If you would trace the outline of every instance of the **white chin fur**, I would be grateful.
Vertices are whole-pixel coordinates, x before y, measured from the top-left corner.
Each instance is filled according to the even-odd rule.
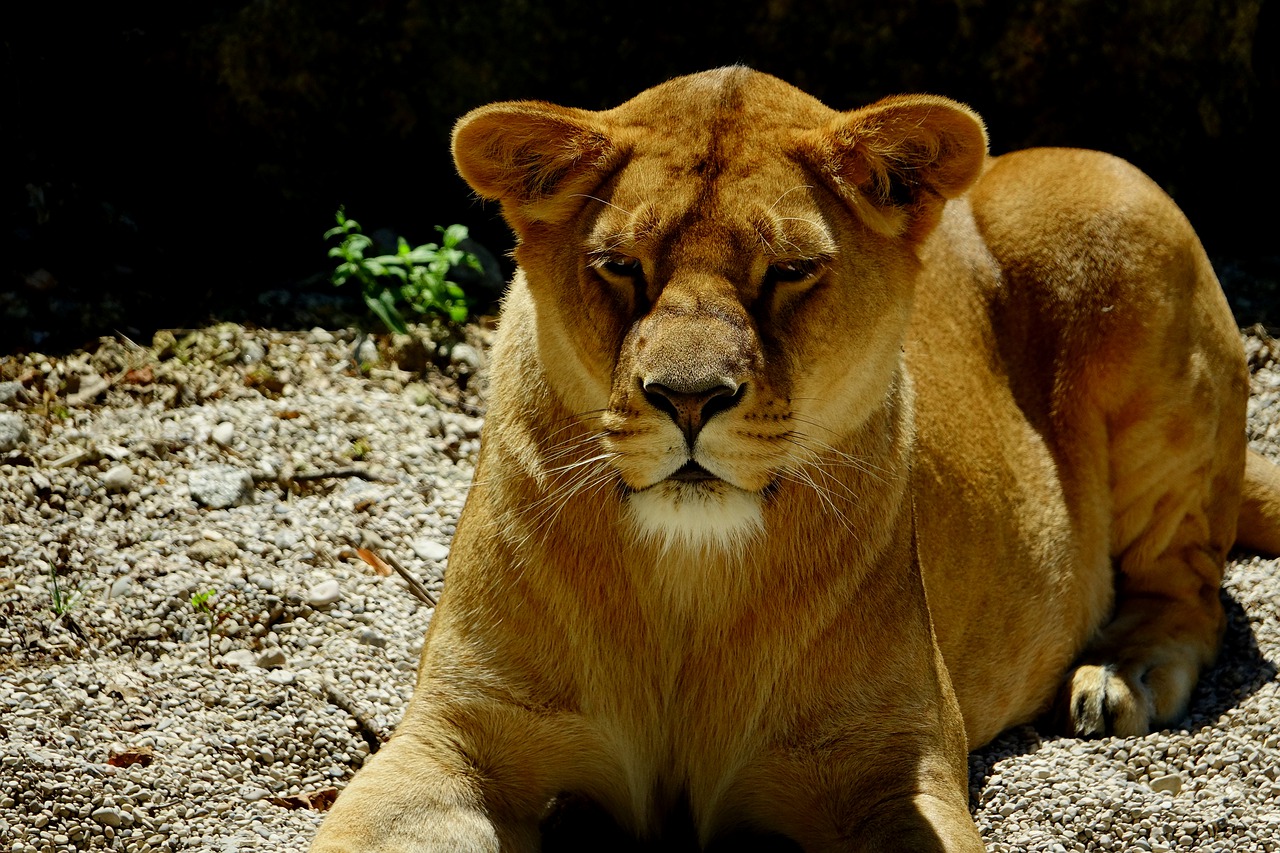
[[[669,550],[677,548],[735,550],[744,546],[763,529],[762,499],[758,494],[747,492],[722,481],[691,483],[664,481],[648,489],[630,494],[627,499],[627,515],[637,534],[643,539]]]

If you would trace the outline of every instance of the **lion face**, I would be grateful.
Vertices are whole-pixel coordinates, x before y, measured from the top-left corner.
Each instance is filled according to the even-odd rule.
[[[608,366],[608,399],[602,419],[602,446],[625,483],[629,516],[639,532],[669,544],[740,544],[762,526],[762,507],[771,489],[783,482],[805,478],[807,466],[831,447],[834,438],[867,417],[897,366],[911,299],[910,256],[904,253],[888,277],[854,248],[874,238],[801,167],[789,161],[755,158],[763,168],[742,169],[743,152],[724,152],[735,167],[718,171],[699,166],[709,155],[696,147],[681,163],[661,156],[635,158],[600,198],[583,242],[576,286],[580,304],[601,291],[609,305],[603,327],[582,329],[575,338],[595,363]],[[663,174],[687,176],[683,192],[654,194],[645,189]]]
[[[881,406],[898,373],[918,262],[914,251],[938,217],[942,201],[975,178],[986,148],[981,126],[969,111],[941,98],[898,99],[848,114],[837,113],[776,79],[737,68],[670,82],[606,113],[590,113],[538,104],[497,105],[473,113],[454,133],[460,171],[483,196],[501,198],[508,219],[522,239],[516,256],[537,309],[537,338],[554,389],[569,412],[598,418],[598,455],[616,470],[634,532],[670,547],[733,547],[762,529],[770,496],[791,484],[830,490],[830,466],[816,463],[848,454],[841,441]]]

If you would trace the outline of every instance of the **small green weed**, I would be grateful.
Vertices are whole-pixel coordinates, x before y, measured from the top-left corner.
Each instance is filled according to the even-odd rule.
[[[360,283],[366,304],[390,331],[407,333],[405,313],[419,318],[437,314],[459,324],[465,322],[468,315],[467,298],[461,287],[446,277],[453,268],[464,266],[481,271],[480,261],[474,255],[458,247],[468,236],[467,227],[457,224],[438,229],[442,235],[440,244],[428,243],[413,247],[402,237],[398,238],[398,248],[395,254],[366,257],[365,253],[372,245],[372,240],[363,233],[358,222],[346,216],[340,207],[335,216],[337,226],[325,232],[325,240],[340,236],[341,242],[329,250],[329,256],[341,261],[330,277],[336,286],[354,279]]]
[[[65,592],[60,585],[56,567],[51,567],[49,574],[50,581],[49,588],[52,610],[56,616],[61,617],[69,613],[80,604],[83,598],[83,589],[79,588],[73,591]]]
[[[209,663],[212,667],[214,662],[213,641],[215,633],[219,633],[220,624],[230,615],[230,610],[219,607],[216,588],[210,589],[195,593],[191,598],[190,602],[193,609],[204,618],[207,629],[207,650]]]

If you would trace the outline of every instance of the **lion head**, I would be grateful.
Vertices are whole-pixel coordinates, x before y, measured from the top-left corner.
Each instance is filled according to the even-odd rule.
[[[903,391],[902,345],[912,306],[918,247],[938,221],[944,204],[974,182],[983,165],[987,141],[979,117],[962,105],[936,96],[894,97],[851,112],[837,112],[776,78],[740,67],[675,79],[611,110],[595,112],[536,102],[501,103],[477,109],[458,122],[452,148],[461,174],[482,197],[497,200],[520,241],[515,255],[538,321],[532,335],[553,392],[570,413],[599,413],[596,452],[617,474],[632,532],[671,546],[726,548],[747,543],[762,529],[771,496],[789,483],[832,490],[830,467],[814,467],[815,460],[834,457],[856,465],[847,441]]]

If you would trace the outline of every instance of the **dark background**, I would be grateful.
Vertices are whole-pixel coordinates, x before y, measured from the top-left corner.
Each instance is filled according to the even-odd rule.
[[[1280,318],[1274,123],[1280,93],[1278,0],[905,0],[800,0],[601,3],[520,0],[444,3],[437,0],[194,0],[167,4],[16,3],[3,13],[3,262],[0,266],[0,352],[72,346],[113,330],[147,339],[156,327],[182,327],[220,317],[267,324],[323,322],[333,296],[323,235],[340,203],[370,231],[385,227],[418,243],[434,238],[433,225],[462,222],[500,258],[511,245],[494,205],[480,206],[454,173],[448,153],[449,127],[467,109],[496,99],[536,98],[589,108],[605,108],[673,75],[736,62],[774,73],[841,109],[903,91],[932,91],[966,101],[986,117],[994,152],[1041,144],[1095,147],[1126,156],[1174,195],[1200,231],[1242,323]]]

